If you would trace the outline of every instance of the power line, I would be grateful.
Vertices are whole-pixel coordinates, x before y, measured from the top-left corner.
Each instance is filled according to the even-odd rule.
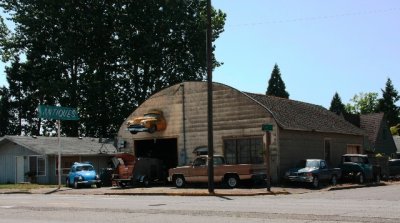
[[[303,17],[291,19],[275,20],[262,22],[252,23],[245,23],[241,24],[231,25],[228,27],[235,27],[252,26],[256,26],[272,24],[290,23],[303,22],[313,21],[326,20],[339,18],[343,17],[360,16],[375,14],[385,14],[398,11],[400,10],[400,8],[392,8],[388,9],[376,10],[365,11],[346,13],[331,15],[314,16],[310,17]]]

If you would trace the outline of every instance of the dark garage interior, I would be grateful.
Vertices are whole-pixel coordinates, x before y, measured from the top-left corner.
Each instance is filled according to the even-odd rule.
[[[176,167],[178,163],[177,144],[177,138],[170,138],[168,139],[161,139],[139,140],[134,140],[135,152],[136,157],[144,157],[157,158],[163,161],[167,169],[171,168]]]

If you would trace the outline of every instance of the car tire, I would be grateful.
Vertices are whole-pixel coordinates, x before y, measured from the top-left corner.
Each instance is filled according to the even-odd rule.
[[[357,182],[360,184],[364,184],[365,182],[365,178],[363,173],[359,172],[356,174],[357,180]]]
[[[102,184],[101,186],[101,183],[96,183],[96,187],[99,188],[101,188]]]
[[[331,179],[331,182],[332,186],[336,186],[337,184],[337,176],[335,175],[333,175]]]
[[[314,176],[312,182],[313,189],[314,188],[319,188],[320,184],[318,176]]]
[[[226,185],[230,188],[232,189],[237,187],[239,183],[239,179],[238,176],[234,175],[228,175],[225,180]]]
[[[149,187],[150,183],[148,177],[144,177],[142,181],[143,186],[145,187]]]
[[[174,182],[176,187],[178,188],[182,188],[184,187],[186,182],[185,181],[184,177],[180,175],[178,175],[174,177]]]
[[[376,183],[380,183],[381,179],[381,177],[378,173],[375,177],[375,181]]]
[[[74,180],[74,188],[77,189],[79,188],[79,184],[78,184],[77,180]]]
[[[71,187],[68,177],[66,180],[66,187]]]

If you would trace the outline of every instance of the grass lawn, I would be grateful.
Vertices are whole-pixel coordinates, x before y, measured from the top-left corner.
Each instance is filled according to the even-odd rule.
[[[28,183],[24,184],[0,184],[0,189],[10,189],[23,190],[27,190],[43,188],[56,188],[59,186],[57,185],[47,185],[33,184]]]

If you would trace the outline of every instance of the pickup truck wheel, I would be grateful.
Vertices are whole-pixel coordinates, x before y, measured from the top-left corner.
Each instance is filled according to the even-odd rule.
[[[315,188],[319,188],[319,178],[316,176],[313,177],[312,186]]]
[[[226,183],[229,188],[234,188],[238,186],[238,184],[239,180],[237,176],[233,175],[230,175],[226,177]]]
[[[378,173],[375,177],[375,181],[376,183],[380,183],[381,179],[380,175]]]
[[[337,179],[336,175],[333,175],[331,179],[331,184],[334,186],[338,185],[337,184]]]
[[[175,176],[174,180],[175,184],[175,185],[177,188],[181,188],[184,187],[185,183],[185,180],[183,176]]]
[[[144,177],[142,182],[144,187],[149,187],[150,183],[148,177]]]
[[[355,175],[357,176],[357,180],[359,184],[364,184],[365,182],[364,174],[360,172],[359,172]]]

